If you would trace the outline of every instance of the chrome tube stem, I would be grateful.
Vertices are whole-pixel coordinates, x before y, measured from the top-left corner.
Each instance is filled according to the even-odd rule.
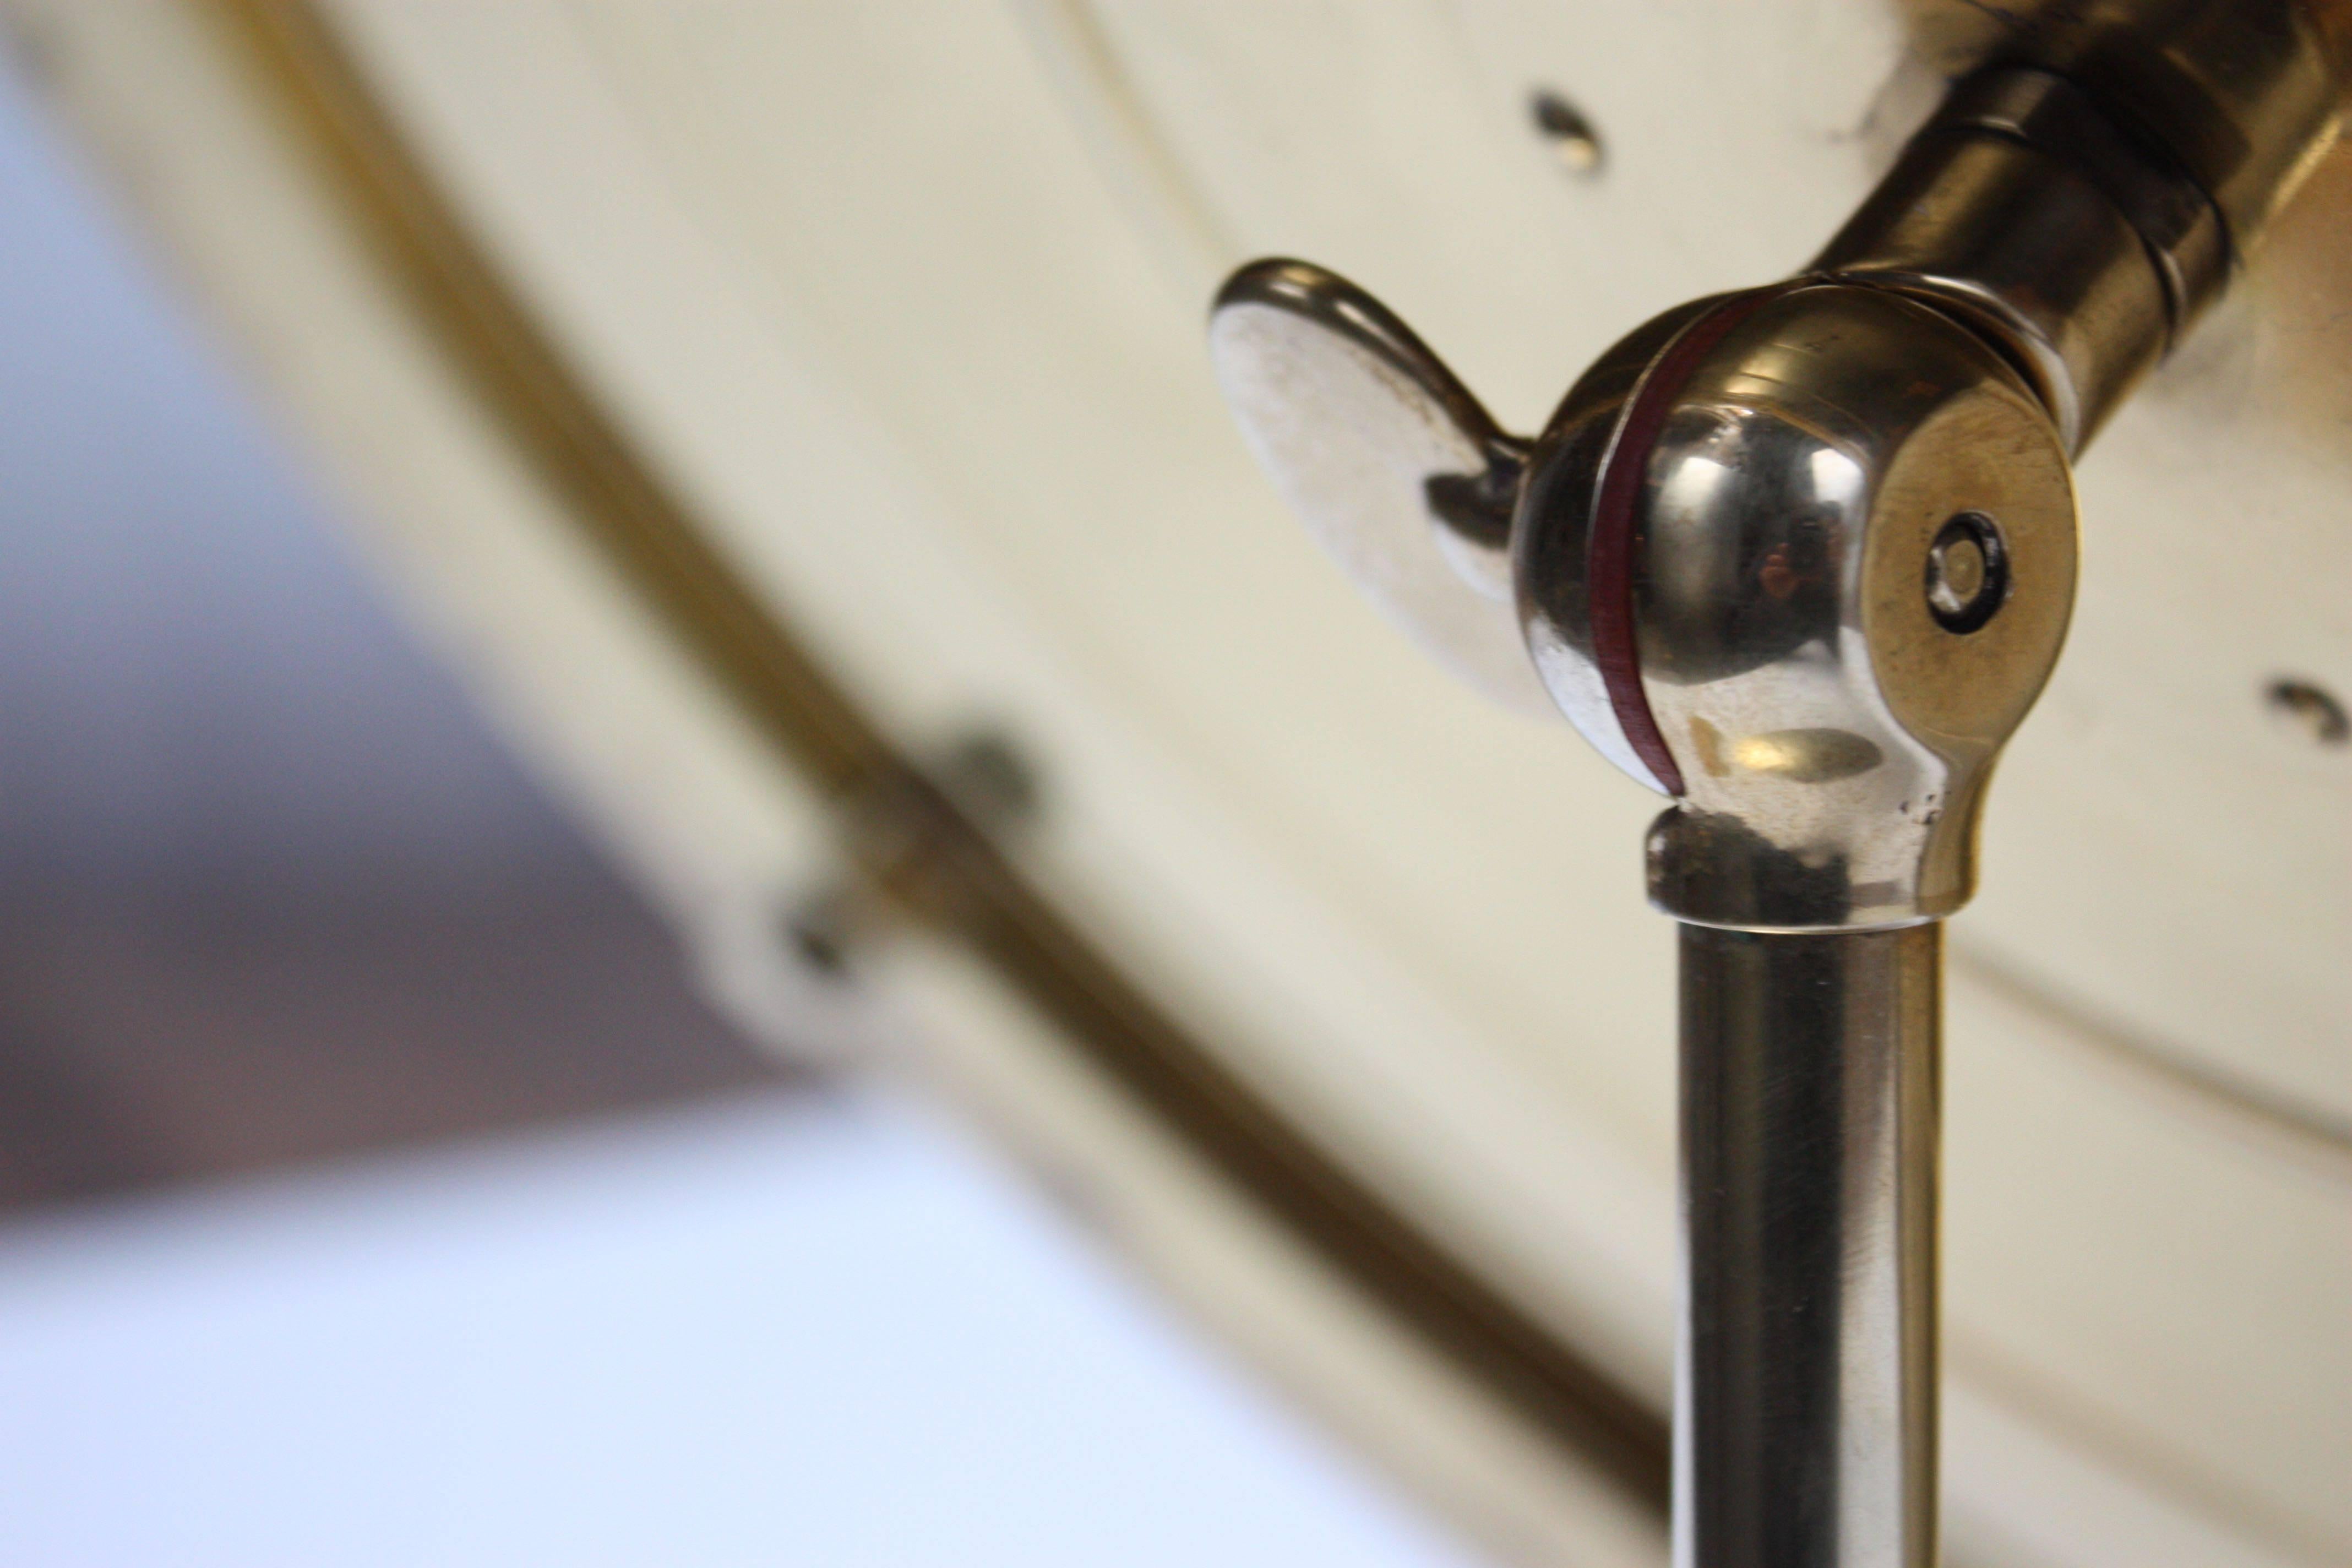
[[[1680,944],[1684,1301],[1677,1357],[1674,1524],[1675,1568],[1930,1568],[1937,1562],[1937,1322],[1941,925],[1861,932],[1769,934],[1682,925]]]

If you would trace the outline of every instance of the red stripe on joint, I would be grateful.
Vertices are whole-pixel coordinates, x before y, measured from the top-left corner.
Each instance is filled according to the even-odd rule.
[[[1672,407],[1700,362],[1733,328],[1768,301],[1803,284],[1794,281],[1735,295],[1689,324],[1655,357],[1639,383],[1603,458],[1588,539],[1587,573],[1589,616],[1593,655],[1618,723],[1633,751],[1671,795],[1684,794],[1682,775],[1653,714],[1643,684],[1635,628],[1633,584],[1636,515],[1647,467]]]

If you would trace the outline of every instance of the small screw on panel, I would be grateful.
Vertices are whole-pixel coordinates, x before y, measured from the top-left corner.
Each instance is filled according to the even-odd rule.
[[[2009,586],[2006,549],[1998,527],[1980,512],[1962,512],[1948,520],[1932,542],[1926,563],[1926,593],[1930,611],[1939,626],[1958,636],[1975,632],[1990,621],[2006,599]]]
[[[1528,106],[1531,121],[1563,166],[1578,176],[1589,177],[1598,174],[1604,156],[1600,135],[1590,121],[1563,97],[1549,89],[1538,89],[1530,94]]]
[[[2341,746],[2352,738],[2352,724],[2342,703],[2326,689],[2308,681],[2282,677],[2270,682],[2264,692],[2266,705],[2280,721],[2320,745]]]
[[[871,910],[860,909],[853,888],[843,886],[822,889],[807,897],[785,912],[782,924],[787,946],[810,975],[822,983],[837,984],[849,978],[854,951],[861,940],[860,927],[871,923]]]

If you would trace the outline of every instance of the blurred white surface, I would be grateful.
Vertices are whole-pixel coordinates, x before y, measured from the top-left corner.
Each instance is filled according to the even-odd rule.
[[[64,1215],[0,1232],[0,1560],[47,1565],[671,1564],[1433,1564],[1463,1561],[1207,1353],[1190,1345],[1013,1180],[940,1128],[889,1107],[777,1099],[497,1146]]]

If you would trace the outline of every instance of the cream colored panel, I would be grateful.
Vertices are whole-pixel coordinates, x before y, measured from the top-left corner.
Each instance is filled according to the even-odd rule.
[[[1466,1237],[1478,1237],[1531,1282],[1534,1305],[1664,1383],[1666,1372],[1669,931],[1642,912],[1634,868],[1644,805],[1545,727],[1469,705],[1355,599],[1261,488],[1207,386],[1194,314],[1171,304],[1072,138],[1011,19],[990,8],[841,13],[813,47],[806,14],[707,6],[688,27],[639,5],[575,8],[541,35],[529,7],[401,5],[348,13],[419,138],[658,455],[691,476],[730,544],[915,742],[979,712],[1005,712],[1045,763],[1055,807],[1042,855],[1096,933],[1166,989],[1213,1038],[1252,1041],[1245,1065]],[[1588,940],[1614,939],[1580,958],[1521,854],[1445,800],[1507,787],[1533,811],[1566,809],[1577,778],[1604,816],[1596,832],[1553,835],[1538,865],[1554,885],[1590,890]],[[839,375],[839,407],[871,416],[860,446],[779,396],[814,363]],[[1489,931],[1463,932],[1444,917],[1491,887],[1533,892],[1545,918],[1499,907]],[[1444,991],[1384,955],[1438,943]],[[1517,1153],[1471,1191],[1457,1179],[1503,1137]],[[1451,778],[1394,766],[1398,736]],[[1647,972],[1624,984],[1580,982],[1585,965]],[[1478,1042],[1497,1031],[1532,1048],[1502,1057]]]
[[[775,967],[777,906],[826,868],[820,821],[770,752],[695,676],[498,437],[498,428],[404,314],[372,256],[355,246],[246,58],[177,0],[9,0],[9,19],[35,35],[58,72],[50,86],[208,308],[229,325],[283,415],[362,498],[367,539],[507,722],[667,899],[749,1024],[781,1045],[801,1045],[811,1031],[856,1037],[887,1067],[896,1048],[1015,1139],[1053,1184],[1150,1269],[1478,1531],[1529,1558],[1613,1568],[1656,1560],[1661,1532],[1601,1483],[1567,1468],[1315,1266],[1306,1249],[1262,1231],[1254,1207],[1195,1166],[964,959],[918,944],[888,956],[878,1008],[842,1008],[793,989]],[[856,442],[856,424],[834,420],[814,405],[794,435]],[[793,410],[789,388],[768,388],[770,413]]]
[[[344,1],[333,12],[416,146],[571,353],[750,573],[912,747],[978,715],[1001,715],[1044,763],[1052,813],[1038,865],[1069,908],[1274,1095],[1561,1329],[1664,1397],[1670,1294],[1671,931],[1639,906],[1638,836],[1653,804],[1556,727],[1486,711],[1358,604],[1254,474],[1208,388],[1194,276],[1257,246],[1307,250],[1388,294],[1522,426],[1611,334],[1675,298],[1786,270],[1829,230],[1915,105],[1886,18],[1870,5],[1031,6],[1060,79],[996,7]],[[2253,338],[2213,331],[2085,474],[2094,583],[2133,508],[2171,548],[2179,496],[2198,502],[2185,576],[2141,547],[2087,597],[2070,669],[2009,767],[1992,812],[1991,897],[1962,932],[1966,950],[2199,1063],[2311,1108],[2345,1090],[2345,773],[2263,725],[2252,694],[2270,661],[2343,683],[2342,549],[2314,500],[2345,493],[2326,433],[2263,412],[2272,363],[2313,375],[2332,284],[2278,265]],[[2352,1538],[2325,1455],[2343,1451],[2343,1159],[2251,1118],[2216,1127],[2147,1068],[1970,974],[1954,979],[1951,1232],[1956,1556],[1969,1562],[2117,1562],[2185,1513],[2242,1561],[2326,1562]],[[380,498],[388,551],[443,608],[447,634],[688,912],[724,910],[710,945],[757,970],[763,919],[802,863],[788,788],[516,480],[285,173],[227,87],[191,95],[185,19],[169,6],[11,3],[81,38],[111,75],[82,92],[162,219],[323,442]],[[971,1047],[982,1099],[1082,1167],[1150,1166],[1142,1138],[1071,1110],[1005,1047]],[[1469,1486],[1483,1436],[1383,1440],[1503,1538],[1545,1541],[1540,1488]],[[1524,132],[1523,93],[1538,80],[1569,92],[1600,121],[1611,159],[1601,181],[1576,183]],[[1298,1374],[1371,1426],[1402,1418],[1411,1378],[1339,1355]],[[1179,1286],[1222,1277],[1207,1220],[1189,1243],[1129,1234]],[[2218,472],[2214,431],[2244,426],[2266,468],[2251,489]],[[1170,209],[1135,224],[1097,172],[1128,166]],[[961,986],[922,972],[908,984],[951,1016]],[[1258,1343],[1305,1355],[1307,1310]],[[1058,103],[1075,71],[1095,72],[1090,110]],[[2025,1485],[2016,1453],[2062,1455]]]
[[[2050,1432],[2138,1471],[2162,1492],[2303,1562],[2336,1562],[2352,1538],[2352,1496],[2343,1485],[2352,1433],[2352,1154],[2315,1140],[2285,1147],[2262,1121],[2206,1100],[2192,1087],[2154,1079],[2131,1058],[2068,1033],[2012,995],[1965,985],[1955,989],[1947,1057],[1947,1314],[1949,1375],[1999,1403],[2042,1413]]]
[[[1666,928],[1638,908],[1636,844],[1649,805],[1557,731],[1488,713],[1450,687],[1348,594],[1251,473],[1206,386],[1196,316],[1104,195],[1019,36],[993,11],[803,13],[715,6],[680,13],[623,4],[569,7],[355,6],[356,36],[453,187],[660,454],[692,476],[730,544],[911,736],[982,708],[1005,712],[1045,761],[1056,806],[1045,861],[1066,899],[1266,1086],[1564,1326],[1664,1384],[1670,1031]],[[1507,187],[1560,194],[1561,172],[1513,137],[1518,90],[1481,98],[1475,37],[1442,16],[1400,7],[1122,12],[1103,31],[1158,26],[1125,73],[1176,72],[1166,115],[1251,153],[1230,188],[1296,195],[1295,247],[1408,270],[1402,303],[1477,375],[1552,391],[1602,336],[1667,299],[1787,268],[1867,179],[1874,105],[1898,100],[1893,31],[1817,29],[1842,47],[1816,98],[1733,100],[1800,138],[1719,139],[1722,184],[1819,186],[1814,213],[1753,201],[1741,225],[1710,228],[1695,172],[1626,250],[1540,248],[1541,210],[1500,203]],[[2244,1466],[2166,1390],[2195,1384],[2194,1366],[2116,1388],[2096,1320],[2131,1300],[2058,1236],[2031,1261],[2100,1310],[2070,1319],[2009,1288],[2028,1255],[1998,1246],[2003,1220],[1955,1196],[1955,1331],[2106,1376],[2005,1383],[1986,1395],[2037,1421],[2104,1399],[2120,1462],[2175,1451],[2225,1491]],[[2174,1165],[2167,1125],[2126,1111],[2091,1173],[2053,1167],[2052,1208],[2094,1206],[2147,1279],[2193,1221],[2148,1174]],[[1759,22],[1684,40],[1711,59],[1697,97],[1629,99],[1654,124],[1684,128],[1779,43]],[[1979,1098],[1963,1143],[1994,1168],[2032,1151],[2045,1132],[2010,1099]],[[2292,1358],[2244,1367],[2246,1400],[2310,1413],[2336,1384],[2292,1376]],[[2180,1278],[2158,1306],[2162,1322],[2193,1337],[2213,1307],[2202,1279]],[[815,366],[857,427],[779,397]],[[1571,280],[1556,310],[1505,309],[1554,264]],[[2011,1026],[1963,1010],[1955,1055]],[[1485,155],[1501,174],[1461,195],[1443,176]],[[2010,1508],[1963,1471],[1953,1481],[1979,1516]],[[2298,1496],[2292,1529],[2333,1528],[2325,1500]],[[1612,133],[1612,171],[1641,156],[1640,121]],[[1410,124],[1452,157],[1414,160],[1393,141]],[[1648,210],[1610,184],[1561,200]],[[2280,1204],[2280,1222],[2315,1246],[2310,1213]],[[1995,818],[2031,796],[2011,772]],[[1238,229],[1248,216],[1210,203],[1211,223]]]

